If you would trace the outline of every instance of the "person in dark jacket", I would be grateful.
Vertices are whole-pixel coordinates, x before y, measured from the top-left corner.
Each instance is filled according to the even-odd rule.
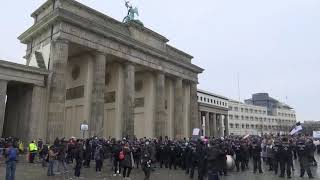
[[[76,149],[75,150],[75,155],[74,155],[76,163],[75,169],[75,173],[73,174],[77,177],[81,177],[80,176],[83,160],[83,145],[81,141],[79,140],[78,140]]]
[[[150,179],[151,169],[151,165],[152,161],[150,156],[151,155],[146,152],[143,156],[142,161],[142,169],[145,175],[145,176],[144,180],[148,180]]]
[[[282,147],[282,146],[281,142],[277,139],[275,139],[274,145],[272,147],[272,155],[273,165],[273,169],[275,173],[276,176],[278,173],[279,166],[280,162],[280,151]]]
[[[256,173],[258,169],[259,171],[259,173],[263,173],[261,165],[261,154],[262,150],[261,145],[256,138],[252,143],[250,147],[252,154],[253,161],[254,173]]]
[[[308,144],[304,138],[302,138],[297,141],[297,151],[300,164],[300,177],[304,177],[305,171],[306,171],[309,177],[309,178],[313,178],[312,173],[310,167],[310,162],[309,164],[310,157],[311,147],[309,142]]]
[[[94,153],[95,151],[94,155],[94,159],[96,163],[96,172],[97,172],[101,173],[101,169],[103,164],[103,150],[102,145],[97,145],[95,150]]]
[[[129,178],[134,162],[133,161],[133,155],[129,145],[129,143],[126,143],[123,148],[124,158],[121,162],[121,163],[123,170],[123,178]]]
[[[111,149],[113,158],[114,173],[113,176],[116,176],[118,173],[120,176],[121,172],[121,160],[119,159],[119,155],[122,150],[120,143],[120,141],[116,141],[118,142],[114,142],[114,144],[113,144]]]
[[[219,162],[220,158],[221,160],[224,155],[225,157],[225,154],[219,146],[219,143],[214,141],[210,141],[210,144],[208,149],[207,150],[207,158],[208,176],[208,180],[219,180],[219,172],[221,169],[221,168],[218,162]]]
[[[292,148],[289,143],[288,140],[288,138],[283,138],[282,141],[282,147],[280,149],[280,176],[278,177],[284,177],[286,171],[288,179],[289,178],[291,178],[291,170],[292,158],[293,154],[292,152]]]
[[[234,151],[236,156],[235,161],[235,163],[236,167],[238,173],[239,171],[241,166],[241,170],[244,171],[245,169],[245,154],[244,149],[242,144],[237,140],[234,145],[233,147],[233,151]]]
[[[203,180],[206,173],[207,159],[207,153],[204,142],[202,141],[200,142],[199,142],[197,147],[198,159],[198,180]],[[223,159],[223,157],[220,158]],[[221,170],[221,167],[220,168]]]
[[[161,143],[158,148],[159,159],[160,163],[160,168],[164,167],[163,166],[164,163],[166,169],[167,167],[168,169],[168,150],[167,143],[165,142],[161,142]]]

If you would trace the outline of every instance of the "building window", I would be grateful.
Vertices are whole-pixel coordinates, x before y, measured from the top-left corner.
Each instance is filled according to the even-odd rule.
[[[234,126],[235,125],[231,123],[229,124],[230,128],[233,128]]]
[[[243,112],[243,108],[241,108],[241,112]]]
[[[246,128],[249,129],[250,125],[249,127],[249,124],[246,124]]]
[[[237,111],[238,111],[238,107],[234,107],[234,110]]]
[[[241,126],[244,130],[245,126],[243,123]]]
[[[233,107],[231,106],[229,106],[229,110],[232,111],[233,109]]]
[[[235,115],[235,119],[239,119],[239,116],[237,115]]]
[[[248,113],[248,109],[245,109],[245,112]]]
[[[238,128],[239,128],[239,124],[235,124],[235,127]]]
[[[233,115],[229,115],[229,119],[233,119]]]
[[[200,97],[200,101],[202,101],[202,99],[204,98]]]
[[[213,103],[213,100],[211,98],[211,103]]]
[[[253,121],[255,119],[252,117],[250,117],[250,120]]]
[[[254,129],[254,125],[252,124],[251,123],[251,128]]]
[[[250,113],[253,113],[253,109],[250,109]]]

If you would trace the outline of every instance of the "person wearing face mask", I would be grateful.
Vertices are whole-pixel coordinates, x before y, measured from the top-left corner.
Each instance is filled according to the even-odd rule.
[[[133,155],[131,149],[129,145],[129,143],[126,143],[123,148],[124,158],[121,162],[123,169],[123,178],[129,179],[132,168],[134,163],[133,160]]]

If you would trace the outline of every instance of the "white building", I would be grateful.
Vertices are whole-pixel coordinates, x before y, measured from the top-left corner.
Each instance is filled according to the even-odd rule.
[[[202,127],[201,126],[202,130],[204,136],[209,136],[222,137],[229,134],[228,125],[228,98],[216,94],[201,90],[198,89],[197,94],[198,98],[199,116],[199,121]]]
[[[274,101],[271,107],[260,105],[252,105],[255,104],[249,101],[251,100],[246,100],[246,103],[239,102],[234,100],[229,100],[229,109],[228,113],[229,125],[229,133],[235,135],[244,135],[248,134],[253,135],[259,135],[269,133],[275,134],[280,133],[288,133],[293,125],[296,123],[296,118],[295,111],[287,105],[279,102],[274,99],[271,99]]]

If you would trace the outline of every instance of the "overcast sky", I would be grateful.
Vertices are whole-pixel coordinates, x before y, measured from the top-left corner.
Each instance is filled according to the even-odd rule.
[[[320,120],[319,106],[320,98],[320,0],[314,0],[193,0],[136,0],[132,2],[139,7],[140,19],[144,22],[145,26],[161,34],[170,39],[170,44],[194,56],[193,63],[205,69],[204,73],[200,75],[200,80],[199,88],[238,100],[238,92],[237,73],[240,78],[240,96],[241,100],[251,97],[251,93],[267,92],[273,97],[287,103],[296,109],[298,120]],[[1,2],[0,13],[1,26],[0,31],[0,58],[25,64],[23,58],[26,46],[21,44],[16,38],[33,24],[33,20],[29,15],[46,0],[7,0]],[[126,14],[126,10],[123,0],[78,0],[81,2],[116,19],[121,21]]]

